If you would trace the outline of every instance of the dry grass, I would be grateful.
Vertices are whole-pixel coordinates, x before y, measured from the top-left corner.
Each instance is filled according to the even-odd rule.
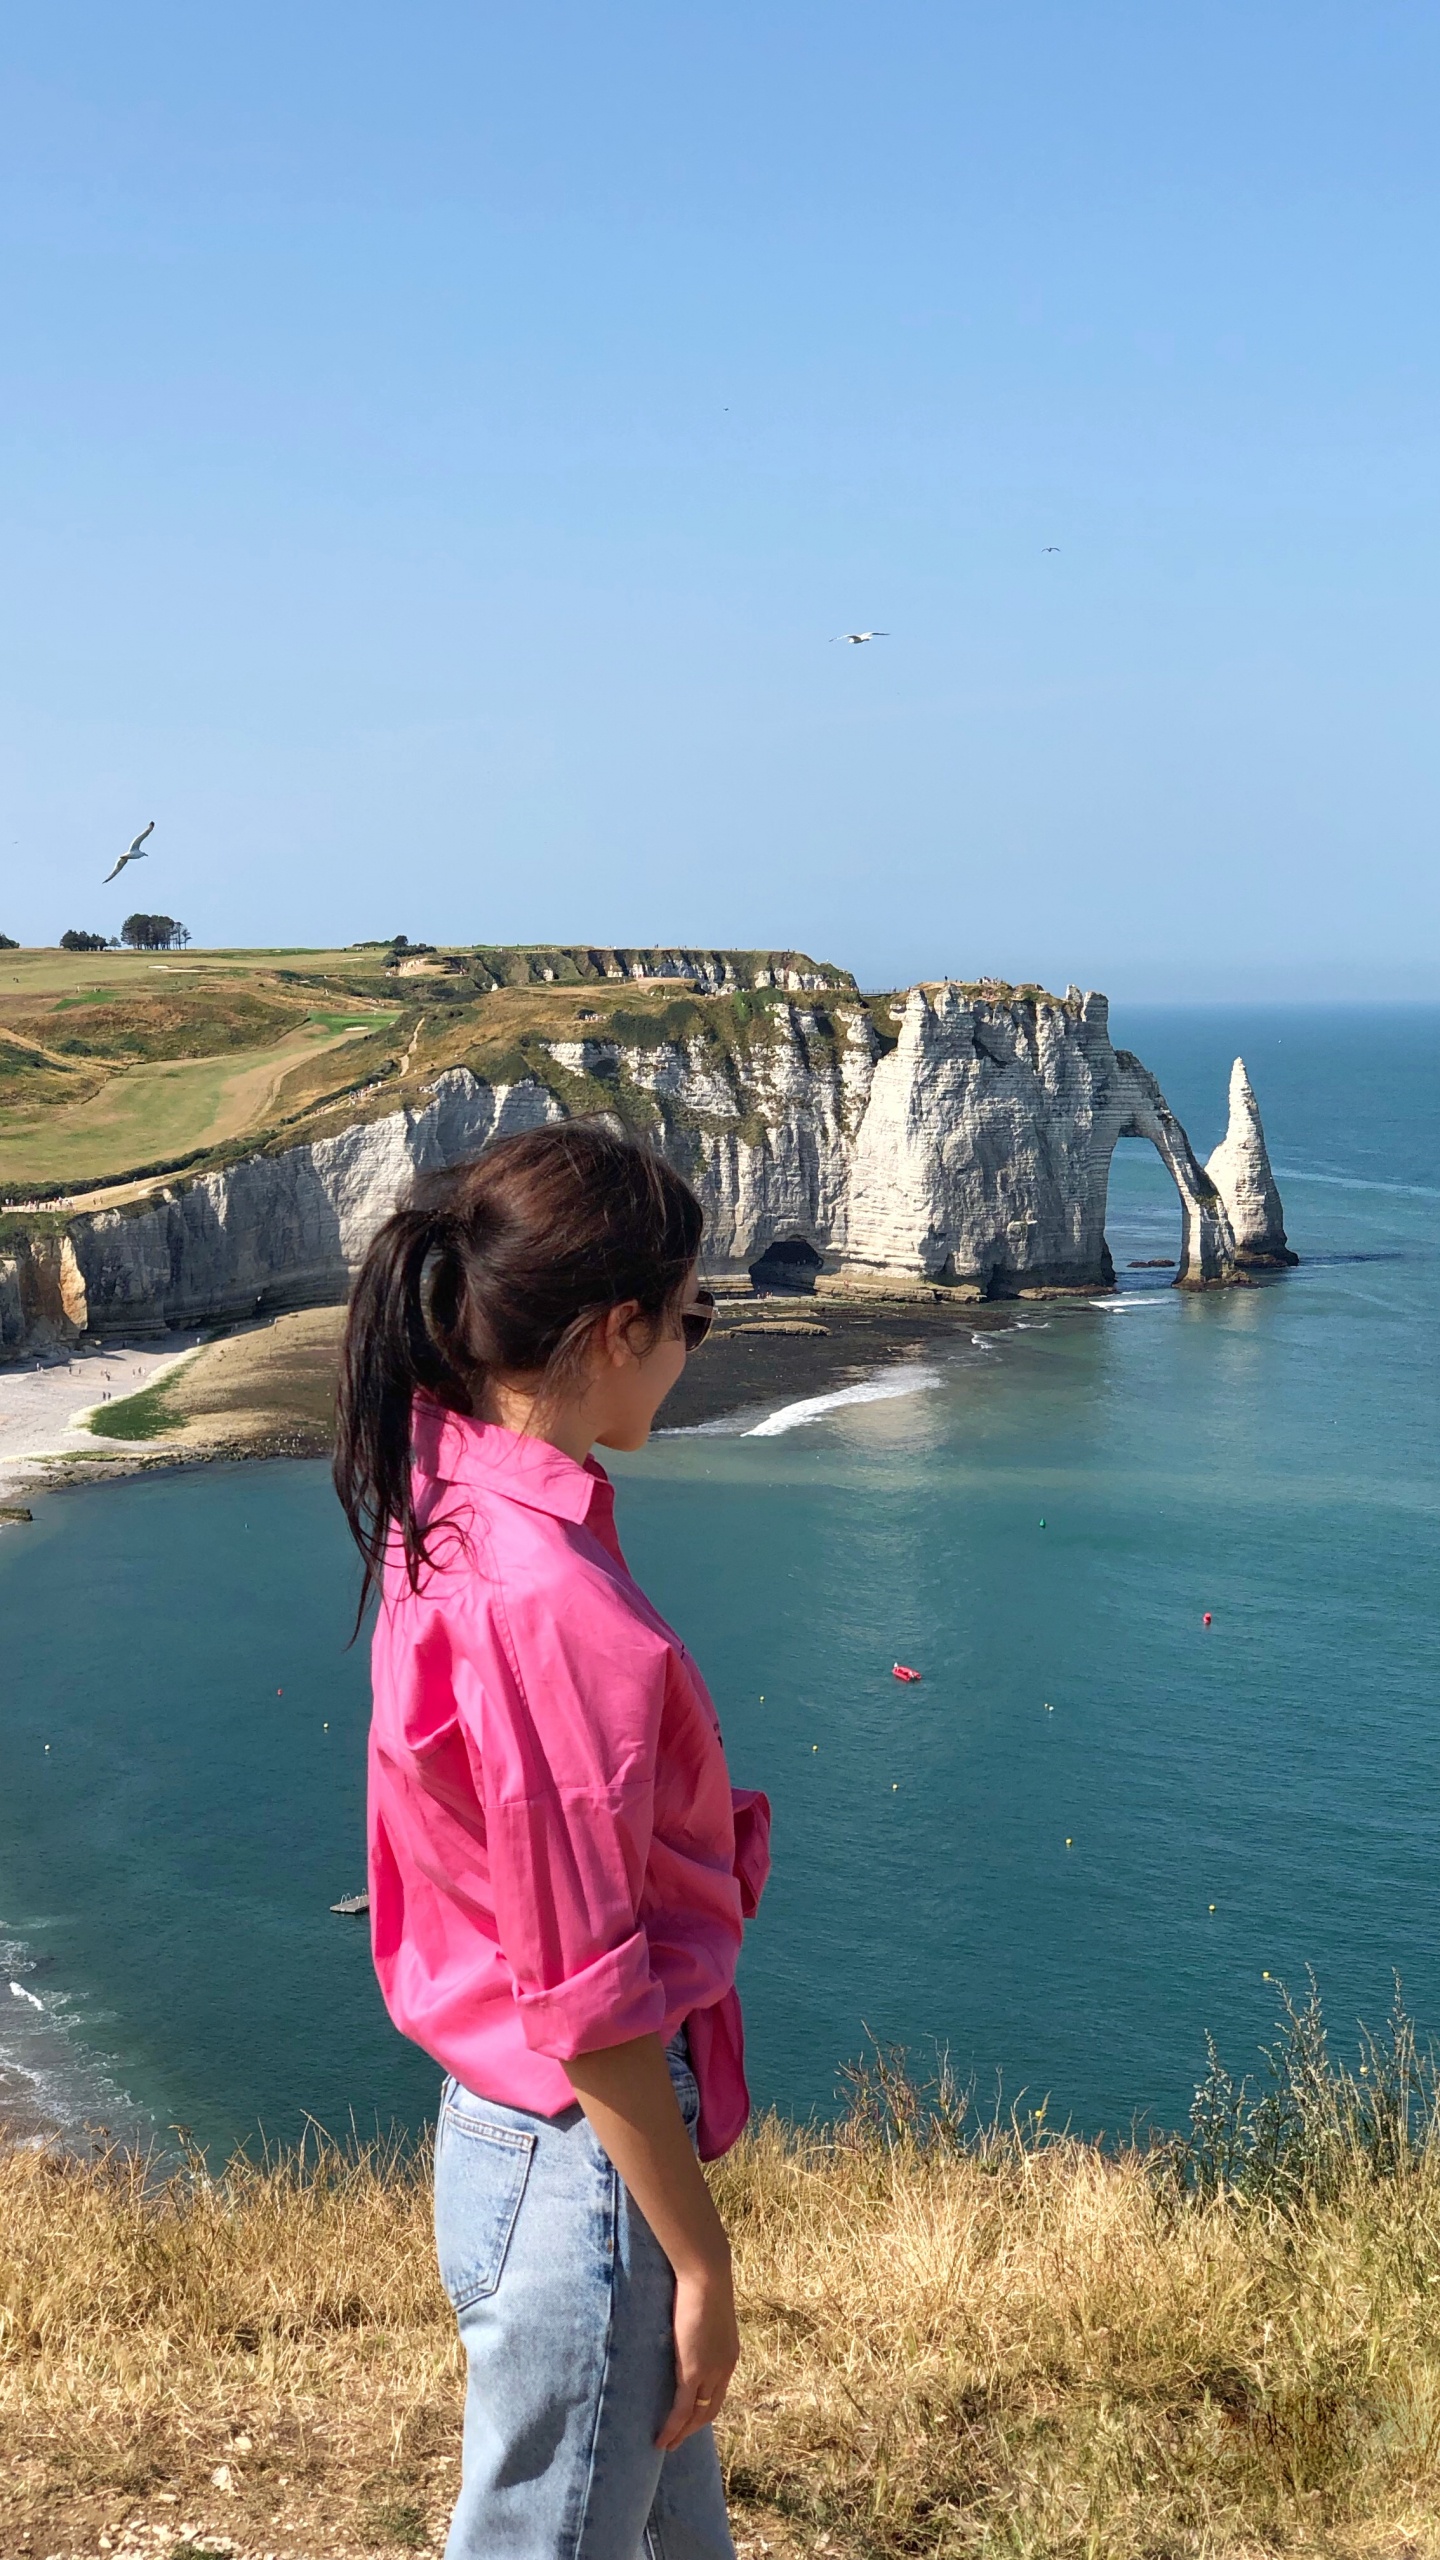
[[[1110,2159],[1082,2142],[1000,2143],[987,2154],[909,2143],[827,2146],[767,2125],[722,2175],[748,2312],[745,2382],[728,2431],[733,2486],[865,2554],[1106,2554],[1117,2560],[1263,2551],[1440,2551],[1440,2163],[1384,2190],[1368,2181],[1310,2213],[1177,2199],[1138,2155]]]
[[[906,2108],[872,2101],[831,2136],[765,2122],[717,2174],[736,2247],[747,2345],[723,2434],[741,2548],[757,2555],[1080,2555],[1135,2560],[1175,2555],[1440,2553],[1440,2160],[1428,2142],[1391,2176],[1357,2154],[1309,2197],[1194,2195],[1140,2156],[1002,2132],[967,2142]],[[317,2152],[209,2180],[192,2168],[159,2187],[120,2159],[85,2165],[18,2151],[0,2160],[0,2552],[9,2555],[227,2547],[237,2554],[381,2553],[439,2544],[456,2475],[461,2372],[449,2314],[432,2269],[426,2162]]]
[[[99,2551],[102,2533],[122,2547],[151,2548],[138,2524],[256,2551],[345,2552],[419,2544],[446,2506],[455,2471],[460,2364],[447,2308],[434,2275],[426,2165],[372,2154],[347,2160],[323,2149],[258,2168],[241,2164],[217,2182],[187,2171],[160,2185],[119,2156],[89,2164],[20,2150],[0,2156],[0,2543],[3,2554]]]

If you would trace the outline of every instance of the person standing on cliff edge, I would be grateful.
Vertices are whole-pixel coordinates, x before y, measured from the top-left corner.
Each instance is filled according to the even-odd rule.
[[[365,1564],[362,1603],[377,1594],[369,1789],[369,1880],[374,1961],[390,2015],[445,2071],[436,2138],[435,2213],[439,2265],[469,2360],[462,2475],[446,2560],[734,2560],[713,2428],[739,2354],[728,2242],[699,2164],[733,2145],[749,2116],[735,1971],[744,1920],[755,1912],[770,1863],[767,1799],[731,1788],[715,1711],[695,1663],[631,1578],[615,1533],[612,1489],[593,1448],[638,1449],[714,1311],[695,1278],[703,1215],[689,1187],[655,1154],[595,1126],[571,1123],[501,1139],[477,1159],[426,1177],[374,1238],[352,1295],[342,1363],[335,1483]]]

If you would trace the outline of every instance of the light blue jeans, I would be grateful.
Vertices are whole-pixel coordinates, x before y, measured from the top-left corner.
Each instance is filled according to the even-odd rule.
[[[446,2547],[446,2560],[735,2560],[713,2434],[708,2427],[663,2456],[654,2445],[674,2394],[673,2270],[577,2105],[553,2119],[531,2114],[470,2094],[451,2079],[445,2084],[436,2141],[435,2211],[438,2257],[468,2359],[462,2483]],[[667,2054],[681,2109],[693,2134],[700,2101],[681,2036]]]

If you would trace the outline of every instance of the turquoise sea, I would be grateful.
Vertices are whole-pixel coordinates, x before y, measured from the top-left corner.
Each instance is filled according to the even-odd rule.
[[[1440,1647],[1436,1643],[1440,1256],[1440,1010],[1135,1011],[1116,1008],[1115,1033],[1155,1069],[1202,1154],[1220,1136],[1231,1057],[1251,1066],[1302,1267],[1265,1285],[1194,1298],[1122,1268],[1121,1304],[1015,1308],[1008,1328],[948,1345],[893,1393],[749,1437],[756,1412],[622,1460],[621,1524],[633,1565],[710,1673],[736,1774],[774,1797],[777,1867],[744,1967],[756,2097],[804,2114],[834,2104],[837,2068],[872,2036],[925,2055],[943,2043],[962,2075],[1092,2130],[1183,2117],[1210,2028],[1234,2067],[1248,2068],[1275,2015],[1276,1983],[1315,1967],[1337,2032],[1385,2011],[1396,1967],[1422,2027],[1440,2031]],[[389,2030],[373,1985],[364,1930],[327,1907],[363,1880],[364,1653],[344,1651],[354,1575],[323,1467],[281,1463],[164,1477],[37,1501],[35,1526],[0,1534],[0,2051],[11,2113],[195,2131],[207,2143],[424,2118],[436,2074]],[[1119,1265],[1176,1249],[1179,1211],[1153,1152],[1122,1147],[1112,1176],[1110,1238]],[[917,1688],[893,1682],[896,1657],[923,1670]]]

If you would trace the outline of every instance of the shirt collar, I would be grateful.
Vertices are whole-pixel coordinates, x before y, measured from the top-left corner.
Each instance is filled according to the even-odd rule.
[[[605,1510],[614,1498],[610,1479],[592,1455],[580,1464],[548,1442],[458,1414],[421,1393],[414,1401],[411,1436],[417,1467],[436,1482],[461,1482],[580,1525],[587,1521],[593,1509]]]

